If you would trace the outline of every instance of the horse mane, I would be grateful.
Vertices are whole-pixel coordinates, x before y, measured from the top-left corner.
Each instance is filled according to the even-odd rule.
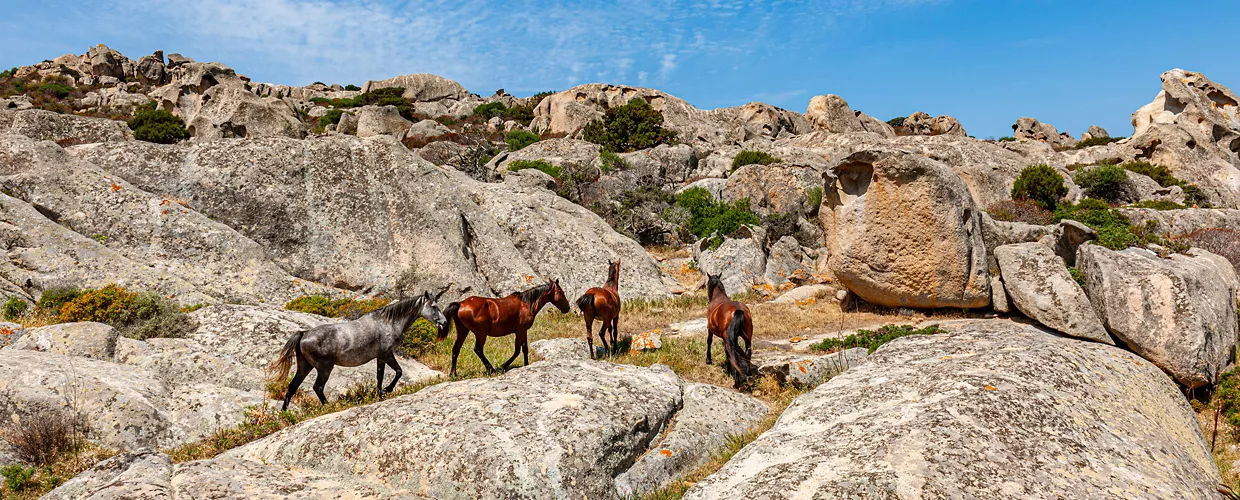
[[[617,266],[614,264],[611,266],[609,266],[607,279],[606,284],[614,287],[618,286],[619,271]]]
[[[707,283],[708,293],[707,299],[712,301],[717,291],[726,299],[730,299],[724,286],[721,279],[717,279],[708,277]]]
[[[517,294],[523,303],[534,304],[540,296],[548,290],[551,285],[545,283],[533,287],[527,290],[515,293]]]
[[[388,321],[396,321],[408,317],[412,314],[419,312],[424,300],[423,296],[420,295],[415,297],[404,299],[385,306],[370,313]]]

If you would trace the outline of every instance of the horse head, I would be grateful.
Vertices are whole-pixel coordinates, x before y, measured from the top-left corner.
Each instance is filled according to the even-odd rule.
[[[569,303],[559,283],[558,279],[550,281],[547,289],[544,293],[545,301],[555,305],[559,309],[561,313],[568,313],[570,309]]]
[[[713,298],[717,292],[724,294],[726,297],[726,292],[722,280],[722,273],[715,275],[708,274],[707,275],[707,289],[708,299]]]
[[[425,291],[422,300],[420,315],[435,325],[439,331],[445,331],[446,327],[448,323],[447,319],[438,307],[437,302],[440,297],[449,289],[446,286],[443,290],[432,296],[429,291]]]
[[[619,279],[620,275],[620,259],[618,259],[614,262],[609,261],[609,270],[608,274],[607,283],[614,286],[618,288]]]

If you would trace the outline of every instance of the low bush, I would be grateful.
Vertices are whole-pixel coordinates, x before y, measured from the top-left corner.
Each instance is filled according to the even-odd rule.
[[[139,294],[134,300],[131,309],[131,314],[127,325],[121,328],[121,334],[127,337],[139,340],[146,340],[152,338],[184,338],[193,333],[198,327],[197,322],[188,315],[186,310],[173,302],[157,294],[148,292]]]
[[[1185,203],[1189,206],[1209,207],[1205,197],[1198,187],[1174,176],[1168,167],[1139,160],[1135,160],[1119,165],[1126,170],[1148,176],[1163,187],[1180,186],[1185,195]]]
[[[498,117],[505,121],[512,120],[527,126],[533,119],[533,108],[530,106],[523,106],[519,105],[510,108],[500,102],[483,103],[473,109],[473,114],[483,119],[488,119]]]
[[[1029,165],[1022,170],[1015,182],[1011,192],[1011,197],[1018,200],[1023,199],[1030,200],[1048,210],[1054,210],[1060,198],[1067,194],[1068,190],[1064,183],[1063,177],[1053,168],[1045,164]]]
[[[627,104],[607,109],[603,118],[589,122],[582,131],[582,139],[600,145],[606,150],[619,153],[630,152],[672,142],[675,136],[673,132],[662,127],[664,119],[661,113],[653,109],[644,99],[638,97],[630,100]]]
[[[82,291],[72,288],[53,288],[44,290],[36,304],[36,309],[46,311],[58,316],[62,306],[66,303],[72,301],[81,295]]]
[[[1045,225],[1051,223],[1052,213],[1033,201],[1022,199],[1016,200],[1007,200],[991,204],[987,209],[992,218],[998,221],[1013,222],[1019,222],[1038,225]]]
[[[855,347],[864,347],[868,349],[869,353],[873,353],[879,346],[898,338],[913,335],[929,335],[947,333],[936,325],[932,325],[918,329],[911,325],[887,325],[875,330],[858,330],[856,334],[850,335],[842,339],[827,338],[811,346],[811,349],[822,352],[836,352]]]
[[[766,165],[780,162],[781,160],[763,151],[749,150],[741,150],[734,158],[732,164],[732,171],[747,165],[755,164]]]
[[[887,120],[887,124],[891,125],[893,127],[898,127],[902,126],[907,117],[900,116],[902,117],[897,117]]]
[[[816,213],[822,202],[823,192],[823,187],[812,187],[807,190],[807,205],[811,214]]]
[[[1223,257],[1233,264],[1240,274],[1240,233],[1234,230],[1222,228],[1205,228],[1172,238],[1172,239],[1207,251]]]
[[[1115,250],[1120,250],[1133,246],[1143,247],[1148,244],[1156,244],[1176,250],[1182,250],[1184,245],[1174,241],[1169,241],[1157,235],[1152,225],[1155,221],[1148,221],[1145,227],[1134,227],[1124,215],[1101,200],[1087,198],[1076,204],[1063,204],[1056,209],[1053,218],[1054,222],[1067,219],[1078,221],[1097,231],[1097,244]]]
[[[506,134],[505,140],[510,151],[517,151],[525,147],[540,141],[540,136],[531,132],[523,130],[513,130]]]
[[[1092,138],[1080,141],[1074,146],[1074,149],[1082,149],[1088,147],[1107,144],[1124,139],[1124,137],[1090,137]]]
[[[153,102],[148,105],[139,106],[135,111],[134,116],[128,123],[129,128],[134,131],[135,139],[150,142],[164,144],[172,144],[188,138],[189,134],[182,119],[165,110],[155,108]]]
[[[23,491],[32,485],[32,479],[36,470],[36,467],[26,467],[20,464],[10,464],[0,468],[0,477],[3,477],[3,481],[4,489],[10,493],[18,493]]]
[[[1111,164],[1101,164],[1091,168],[1080,170],[1073,176],[1073,180],[1084,190],[1087,196],[1109,201],[1117,201],[1123,193],[1123,186],[1127,178],[1127,172],[1122,166]]]
[[[338,109],[332,109],[327,111],[327,113],[319,118],[318,123],[319,127],[325,127],[332,124],[338,124],[345,111]]]
[[[349,91],[360,91],[362,87],[359,87],[353,84],[349,84],[344,87],[344,90]]]
[[[9,297],[0,309],[0,314],[4,320],[13,321],[22,316],[27,310],[29,305],[26,301],[16,297]]]
[[[1218,403],[1220,411],[1229,424],[1240,434],[1240,376],[1238,376],[1237,371],[1233,369],[1223,374],[1220,379],[1215,391],[1214,398],[1218,398]]]
[[[0,72],[0,78],[10,78],[15,76],[17,69],[16,67],[12,67],[11,69]]]
[[[614,152],[604,150],[600,152],[600,160],[601,164],[600,168],[603,173],[606,173],[628,169],[630,166],[627,161]]]
[[[1147,200],[1131,205],[1134,208],[1141,208],[1159,210],[1175,210],[1189,208],[1184,205],[1167,200]]]
[[[61,83],[53,82],[45,82],[40,84],[39,84],[36,90],[49,96],[53,96],[59,99],[67,98],[73,92],[73,87]]]
[[[88,321],[120,325],[128,324],[134,303],[138,295],[114,284],[110,284],[100,289],[84,291],[77,297],[60,307],[59,318],[60,322],[79,322]]]
[[[802,230],[798,224],[799,214],[794,213],[780,214],[772,213],[762,218],[762,225],[765,230],[765,235],[766,239],[764,245],[768,248],[785,236],[792,236],[803,246],[817,246],[817,242],[813,241],[811,236]]]
[[[437,340],[438,329],[435,325],[423,318],[418,318],[405,333],[398,348],[398,353],[408,357],[415,357],[436,344]]]
[[[563,172],[561,168],[553,165],[544,160],[516,160],[508,164],[507,170],[514,172],[529,169],[535,169],[543,172],[554,178],[559,179],[563,176]]]
[[[736,232],[742,225],[755,225],[760,223],[759,217],[750,210],[748,197],[731,204],[715,200],[709,192],[703,188],[694,187],[683,191],[677,198],[676,205],[688,211],[690,217],[687,228],[689,232],[699,238],[711,237],[710,248],[717,248],[722,242],[722,236],[729,236]]]
[[[644,186],[638,189],[624,191],[613,197],[614,203],[606,202],[596,203],[590,208],[617,231],[645,245],[666,244],[669,240],[668,236],[675,231],[672,227],[683,227],[689,220],[687,212],[674,206],[677,197],[656,187]],[[679,236],[684,237],[684,233],[677,231]]]
[[[1001,137],[997,140],[1000,142],[1015,142],[1017,138],[1010,136],[1003,136],[1005,137]]]
[[[376,310],[390,303],[387,299],[331,299],[322,295],[308,295],[295,298],[286,304],[284,309],[330,317],[354,319],[372,311]]]
[[[89,429],[84,416],[64,409],[41,408],[9,424],[9,428],[4,433],[4,438],[20,461],[40,466],[49,465],[82,449],[85,445]]]

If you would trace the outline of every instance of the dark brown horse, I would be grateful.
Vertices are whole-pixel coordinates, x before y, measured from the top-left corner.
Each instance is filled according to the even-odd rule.
[[[484,348],[487,337],[501,337],[516,333],[514,354],[501,367],[507,370],[519,354],[524,354],[524,364],[529,365],[527,333],[538,313],[545,304],[552,303],[563,313],[569,312],[569,305],[557,279],[542,285],[498,299],[473,296],[450,305],[443,311],[450,323],[439,330],[438,340],[442,340],[447,337],[451,324],[455,324],[457,335],[453,348],[450,376],[455,376],[459,352],[469,332],[473,331],[475,338],[474,351],[488,371],[496,371],[485,356]]]
[[[721,281],[721,275],[708,275],[707,287],[709,300],[707,316],[708,328],[706,362],[711,365],[711,351],[713,338],[717,336],[723,340],[729,371],[734,379],[734,387],[739,388],[748,378],[757,373],[750,361],[752,354],[752,332],[753,326],[752,317],[747,306],[741,302],[730,300]],[[745,341],[745,349],[741,351],[739,341],[742,337]]]
[[[593,343],[592,326],[595,318],[601,319],[602,325],[599,336],[605,351],[610,352],[616,345],[618,333],[618,322],[621,306],[618,290],[618,283],[620,271],[620,260],[609,262],[607,281],[603,287],[590,288],[580,297],[575,302],[583,314],[586,328],[586,336],[591,358],[595,358],[595,352]],[[607,333],[610,328],[611,334],[610,347],[607,338]]]

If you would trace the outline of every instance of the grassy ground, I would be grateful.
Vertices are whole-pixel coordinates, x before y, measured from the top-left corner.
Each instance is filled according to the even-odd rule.
[[[1217,420],[1217,428],[1215,422],[1215,406],[1209,402],[1193,401],[1193,406],[1197,410],[1196,415],[1208,445],[1212,446],[1213,456],[1221,474],[1223,485],[1235,490],[1240,489],[1240,467],[1235,466],[1240,459],[1240,430],[1230,425],[1225,418],[1220,416]]]
[[[4,481],[0,481],[0,499],[31,500],[39,498],[69,479],[73,478],[93,465],[114,455],[114,451],[91,446],[87,448],[42,467],[35,467],[33,475],[27,480],[16,481],[5,476]]]

